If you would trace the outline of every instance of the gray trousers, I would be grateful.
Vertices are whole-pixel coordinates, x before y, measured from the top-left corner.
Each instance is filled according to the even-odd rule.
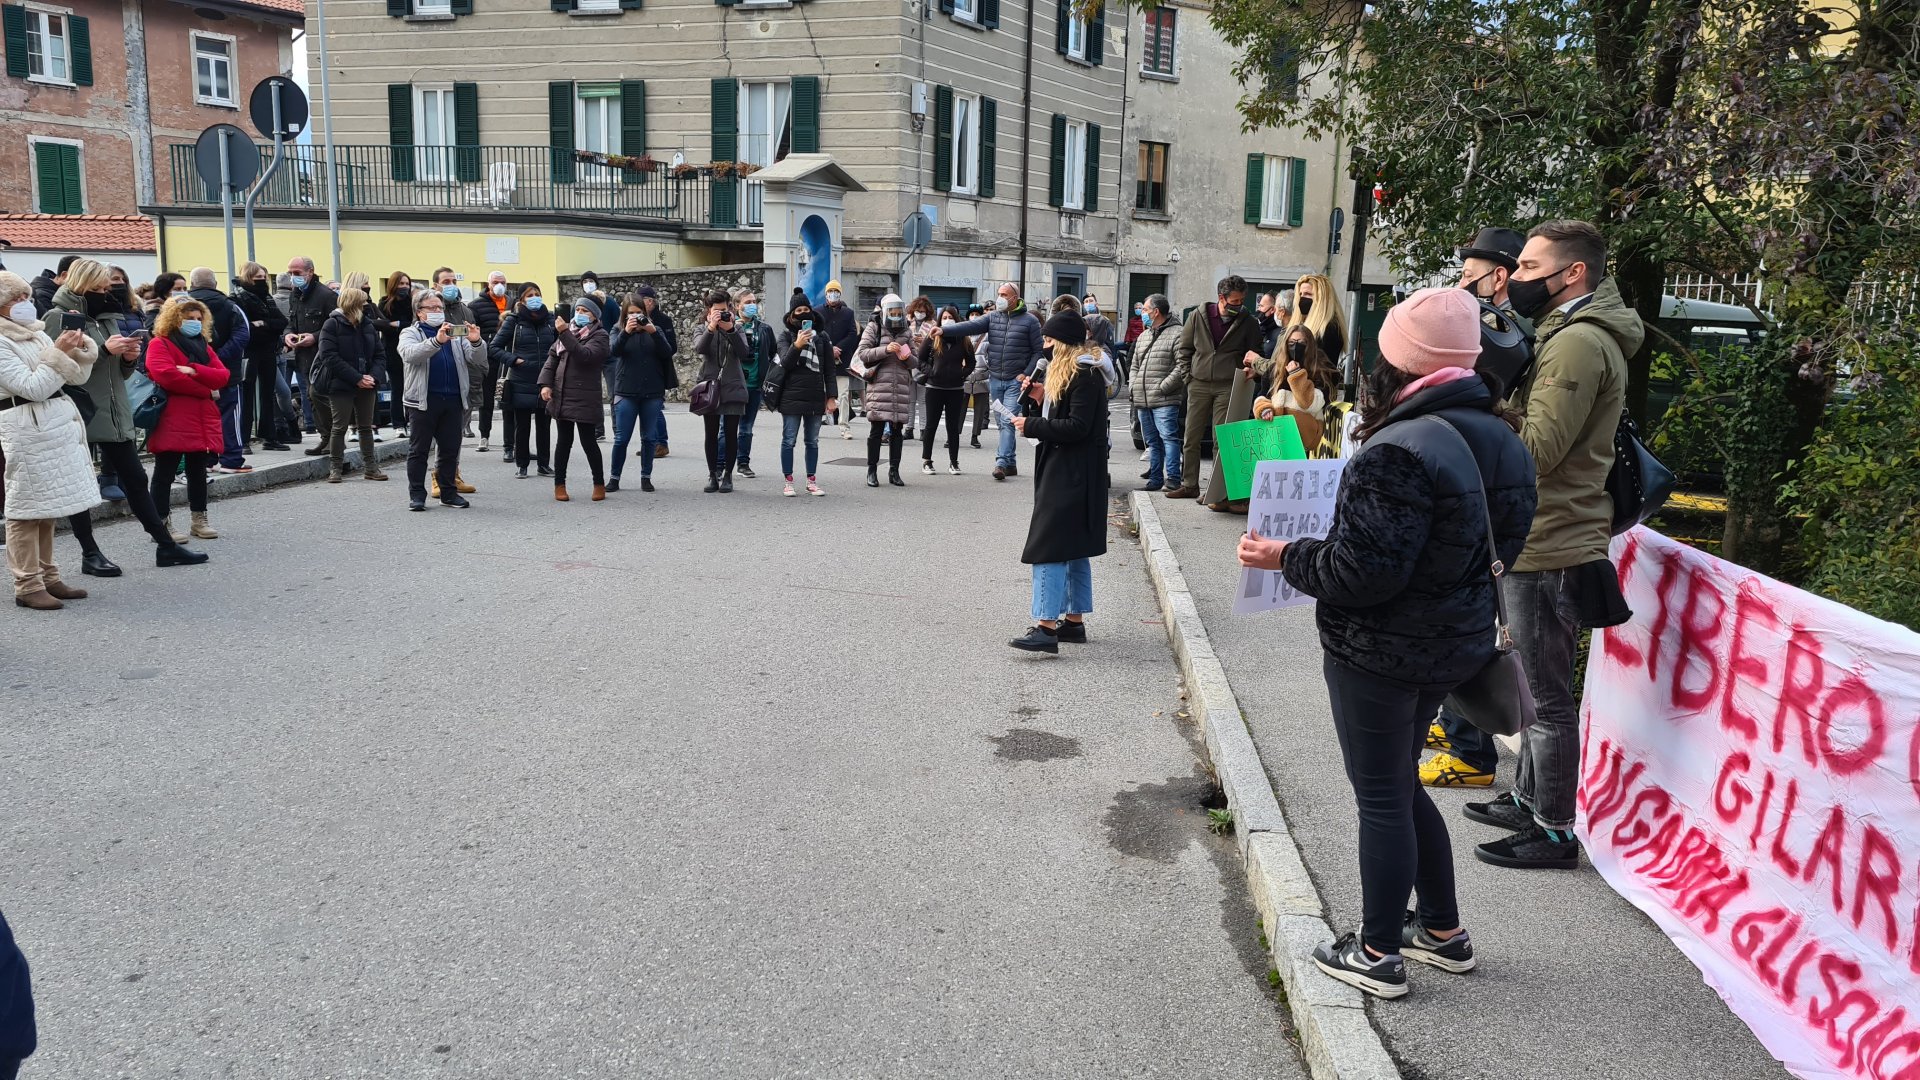
[[[1575,821],[1577,788],[1580,774],[1580,732],[1573,678],[1579,625],[1574,601],[1568,586],[1571,569],[1506,574],[1503,591],[1512,634],[1535,700],[1538,721],[1523,733],[1515,792],[1517,799],[1531,810],[1539,826],[1557,830],[1572,830]]]

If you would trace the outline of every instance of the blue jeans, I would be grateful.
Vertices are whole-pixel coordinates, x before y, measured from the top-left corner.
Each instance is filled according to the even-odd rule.
[[[995,422],[1000,434],[996,457],[996,467],[1013,467],[1017,465],[1016,446],[1016,433],[1006,418],[995,415]],[[1004,379],[990,376],[988,381],[991,398],[1000,402],[1018,416],[1020,387],[1018,380]]]
[[[1032,617],[1036,620],[1055,620],[1066,614],[1086,614],[1092,610],[1092,584],[1090,559],[1082,558],[1062,563],[1037,563],[1032,565]]]
[[[217,462],[223,467],[236,468],[244,465],[245,434],[241,428],[241,410],[242,388],[237,385],[229,385],[218,393],[216,397],[223,434],[223,449]]]
[[[738,440],[739,444],[737,454],[731,453],[732,449],[723,433],[721,441],[721,458],[722,462],[733,461],[742,466],[750,466],[750,457],[752,442],[752,426],[762,406],[763,396],[762,388],[749,388],[745,414],[740,418]]]
[[[1182,477],[1182,409],[1178,404],[1158,407],[1140,409],[1139,416],[1141,433],[1150,453],[1148,481],[1163,482],[1167,488],[1179,488]]]
[[[817,415],[784,415],[781,451],[782,474],[789,479],[794,475],[793,462],[793,452],[795,443],[804,427],[806,475],[810,479],[816,476],[819,456],[819,434],[824,416]]]
[[[641,473],[643,477],[650,477],[655,456],[656,430],[664,425],[664,397],[636,398],[616,395],[613,407],[615,429],[610,475],[617,480],[621,475],[637,421],[641,432]]]

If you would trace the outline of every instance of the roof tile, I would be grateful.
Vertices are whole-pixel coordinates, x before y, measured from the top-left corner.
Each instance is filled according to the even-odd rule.
[[[156,247],[154,222],[145,216],[0,214],[0,237],[8,241],[15,249],[69,252],[154,252]]]

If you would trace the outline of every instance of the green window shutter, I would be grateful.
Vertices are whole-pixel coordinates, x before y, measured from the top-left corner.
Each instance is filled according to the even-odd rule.
[[[478,182],[481,178],[481,161],[477,83],[457,82],[453,84],[455,117],[454,122],[455,163],[456,179],[462,182]]]
[[[85,211],[79,153],[79,148],[75,146],[59,146],[63,175],[62,190],[69,214],[81,214]]]
[[[387,16],[397,18],[404,18],[411,14],[411,0],[387,0],[386,6]]]
[[[933,163],[934,189],[943,192],[950,191],[952,184],[951,170],[953,135],[953,91],[948,85],[938,85],[935,89],[935,122]]]
[[[566,13],[574,10],[574,5],[573,0],[550,0],[550,10],[557,13]]]
[[[403,83],[388,85],[388,112],[390,136],[390,168],[392,180],[408,182],[415,180],[413,101],[411,85]]]
[[[979,193],[982,198],[992,199],[995,193],[997,118],[997,104],[993,99],[981,98],[980,103],[979,138]]]
[[[450,0],[449,9],[454,16],[471,16],[474,12],[473,0]]]
[[[550,81],[549,86],[549,140],[552,183],[569,184],[575,182],[576,174],[573,152],[575,148],[574,109],[574,84],[570,81]]]
[[[1056,52],[1062,55],[1068,55],[1068,26],[1072,16],[1070,0],[1056,0],[1056,38],[1055,42]]]
[[[1288,206],[1288,226],[1299,227],[1304,223],[1306,195],[1307,171],[1307,163],[1304,159],[1292,158],[1289,167],[1289,176],[1291,188]]]
[[[1050,167],[1048,205],[1061,208],[1064,204],[1065,159],[1067,118],[1060,114],[1053,114],[1051,121]]]
[[[68,29],[72,79],[77,86],[92,86],[94,81],[91,48],[89,19],[77,16],[68,16]]]
[[[84,212],[84,202],[80,178],[78,148],[70,145],[39,143],[35,145],[35,163],[39,190],[36,211],[46,214],[80,214]]]
[[[7,76],[26,79],[30,74],[30,64],[24,7],[15,5],[0,6],[0,21],[4,26],[4,44]]]
[[[629,79],[620,81],[621,123],[621,153],[635,158],[647,152],[646,96],[644,80]],[[638,171],[626,170],[621,173],[621,182],[631,184],[646,183],[648,175]]]
[[[990,29],[997,29],[1000,25],[1000,0],[979,0],[980,22],[983,27]]]
[[[642,0],[619,0],[619,6],[621,10],[641,10],[643,5]]]
[[[791,153],[820,153],[819,120],[821,93],[819,76],[794,76],[791,81],[791,112],[792,118]]]
[[[1088,59],[1094,66],[1102,65],[1104,57],[1105,16],[1104,3],[1096,11],[1089,25]]]
[[[711,81],[710,109],[711,154],[714,161],[732,161],[738,157],[738,82],[730,78],[716,78]],[[737,227],[739,220],[739,183],[732,177],[715,177],[712,181],[710,203],[710,224],[719,227]],[[730,5],[732,0],[719,0]]]
[[[1257,225],[1260,223],[1263,198],[1264,168],[1264,155],[1253,153],[1247,155],[1244,206],[1244,223]]]
[[[1090,123],[1086,125],[1085,184],[1083,199],[1083,209],[1089,213],[1097,210],[1098,200],[1100,142],[1101,130],[1099,125]]]
[[[951,15],[955,10],[954,0],[939,0],[939,10],[943,13]]]

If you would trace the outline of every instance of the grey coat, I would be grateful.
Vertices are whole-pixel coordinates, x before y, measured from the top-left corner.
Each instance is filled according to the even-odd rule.
[[[1181,324],[1170,317],[1163,326],[1147,329],[1135,340],[1131,385],[1131,401],[1138,408],[1156,408],[1183,405],[1187,396],[1185,372],[1179,368],[1176,354],[1182,331]]]
[[[862,334],[855,358],[869,370],[864,401],[864,412],[871,420],[907,424],[912,423],[914,387],[912,358],[902,361],[892,347],[901,344],[913,347],[912,329],[905,327],[895,330],[884,329],[877,319],[868,323]]]
[[[750,355],[747,341],[737,327],[729,332],[709,331],[703,322],[695,336],[692,349],[702,358],[702,365],[696,381],[719,380],[718,415],[745,415],[748,394],[742,360]]]
[[[405,368],[403,404],[411,408],[424,409],[427,405],[431,362],[438,349],[433,334],[429,334],[420,323],[414,322],[403,329],[398,340],[398,350]],[[489,362],[486,343],[475,345],[461,337],[450,340],[460,385],[460,397],[465,399],[474,380],[485,376]]]

